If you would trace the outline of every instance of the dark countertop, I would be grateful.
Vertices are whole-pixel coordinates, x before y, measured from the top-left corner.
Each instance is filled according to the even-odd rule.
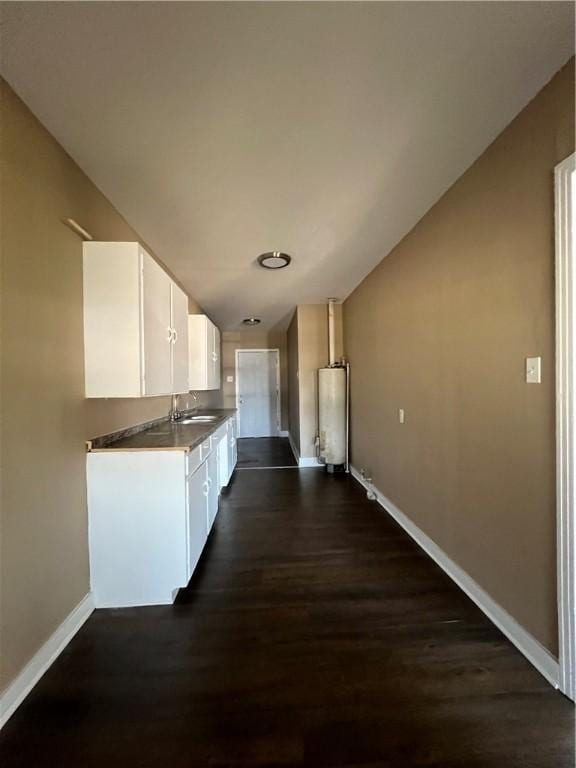
[[[236,409],[211,409],[196,411],[194,415],[214,415],[218,417],[215,421],[184,425],[178,422],[172,423],[167,418],[148,425],[141,425],[95,439],[89,442],[89,448],[90,452],[115,451],[161,450],[192,450],[199,445],[212,434],[227,420],[236,414]]]

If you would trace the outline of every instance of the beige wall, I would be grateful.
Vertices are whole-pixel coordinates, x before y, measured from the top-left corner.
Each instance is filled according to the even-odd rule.
[[[328,310],[326,304],[298,305],[288,331],[288,377],[290,384],[290,432],[301,457],[312,458],[316,456],[315,440],[318,426],[317,416],[318,412],[317,393],[318,369],[329,363],[328,335]],[[342,305],[334,305],[334,327],[335,355],[338,360],[342,354]]]
[[[326,305],[301,305],[297,307],[298,317],[298,329],[299,361],[298,374],[299,380],[300,454],[301,458],[310,458],[316,455],[315,439],[317,432],[317,414],[318,410],[317,395],[318,368],[328,364],[328,333],[327,310]]]
[[[289,407],[288,396],[287,338],[285,331],[260,331],[256,329],[248,329],[238,332],[223,332],[222,337],[222,399],[223,407],[230,408],[236,408],[236,385],[235,354],[237,349],[279,349],[280,367],[281,428],[283,430],[288,430],[288,411]],[[225,381],[228,376],[234,377],[232,382]]]
[[[574,150],[574,61],[562,70],[418,224],[349,297],[344,306],[345,350],[351,362],[353,465],[370,469],[376,486],[433,539],[497,601],[546,647],[557,653],[554,409],[554,268],[553,167]],[[543,384],[524,384],[525,357],[542,355]],[[407,422],[399,425],[398,408],[405,408]]]
[[[0,374],[2,417],[1,431],[0,608],[0,690],[6,686],[89,590],[84,437],[137,422],[168,412],[168,397],[134,401],[91,401],[86,407],[83,392],[82,243],[61,221],[68,216],[77,220],[99,240],[131,240],[140,239],[116,211],[5,84],[0,80],[2,218],[1,223],[1,294],[2,366]]]

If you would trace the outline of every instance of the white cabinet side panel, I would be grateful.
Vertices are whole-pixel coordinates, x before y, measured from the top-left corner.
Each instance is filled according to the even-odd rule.
[[[84,332],[85,362],[85,397],[137,397],[141,395],[140,356],[139,260],[137,243],[91,242],[84,243],[83,250]]]
[[[208,390],[208,319],[206,315],[189,315],[188,319],[189,329],[189,389],[193,391],[196,390]]]
[[[188,546],[187,538],[186,479],[185,453],[173,451],[89,453],[87,457],[87,471],[91,583],[96,607],[114,607],[171,603],[178,588],[186,585]]]

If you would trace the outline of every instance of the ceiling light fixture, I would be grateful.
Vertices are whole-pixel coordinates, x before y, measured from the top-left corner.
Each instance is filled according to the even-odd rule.
[[[251,317],[243,320],[242,319],[242,324],[249,326],[254,326],[260,324],[261,320],[259,318]]]
[[[260,255],[257,260],[260,266],[267,269],[280,269],[289,265],[291,261],[291,258],[288,254],[274,251],[266,253]]]

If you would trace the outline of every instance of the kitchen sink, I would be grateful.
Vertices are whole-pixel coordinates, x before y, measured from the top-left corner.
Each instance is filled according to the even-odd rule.
[[[216,421],[219,417],[214,415],[197,415],[193,416],[187,417],[176,422],[183,425],[198,423],[207,422],[212,422]]]

